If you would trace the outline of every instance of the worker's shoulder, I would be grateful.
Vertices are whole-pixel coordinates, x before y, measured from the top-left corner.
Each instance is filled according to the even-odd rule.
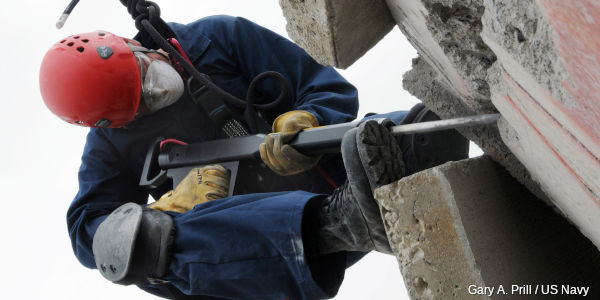
[[[193,31],[208,37],[223,37],[223,35],[233,34],[237,30],[242,30],[257,26],[256,24],[244,18],[226,15],[214,15],[212,16],[205,17],[191,23],[185,25],[176,23],[170,23],[170,26],[177,32]]]

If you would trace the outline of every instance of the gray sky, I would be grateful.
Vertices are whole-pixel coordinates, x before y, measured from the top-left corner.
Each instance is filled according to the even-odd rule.
[[[155,298],[134,287],[126,287],[115,285],[103,279],[97,271],[87,269],[79,264],[72,252],[66,226],[65,215],[69,204],[77,191],[77,172],[87,129],[65,123],[50,113],[41,100],[38,83],[39,65],[47,49],[53,44],[68,35],[102,29],[124,36],[133,36],[136,31],[132,20],[122,5],[116,0],[81,0],[63,29],[57,30],[54,24],[70,0],[22,1],[5,2],[0,12],[0,28],[2,37],[0,82],[4,96],[4,106],[0,111],[0,131],[4,140],[0,155],[0,178],[4,188],[3,199],[4,206],[0,227],[2,242],[1,254],[3,297],[7,299],[147,299]],[[364,57],[348,69],[341,72],[347,79],[358,87],[361,101],[359,116],[369,112],[385,112],[408,109],[418,101],[401,88],[402,74],[410,69],[411,60],[417,54],[398,30],[394,30]],[[163,20],[187,23],[208,15],[223,14],[242,16],[285,36],[285,22],[277,0],[245,1],[222,0],[216,1],[156,1],[161,7]],[[336,299],[407,299],[395,257],[373,253],[346,272],[346,279]]]

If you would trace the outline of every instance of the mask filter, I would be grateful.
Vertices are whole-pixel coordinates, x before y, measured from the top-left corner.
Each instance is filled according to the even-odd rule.
[[[146,106],[150,112],[155,112],[174,103],[183,95],[184,89],[184,84],[182,78],[172,66],[165,62],[160,60],[154,60],[149,65],[145,75],[142,87],[142,96]]]

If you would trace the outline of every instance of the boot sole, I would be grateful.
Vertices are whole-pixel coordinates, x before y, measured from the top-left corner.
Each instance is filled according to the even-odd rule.
[[[357,146],[359,155],[370,184],[372,192],[376,188],[396,181],[402,178],[405,173],[405,167],[400,146],[394,137],[385,126],[379,124],[375,121],[368,121],[359,125],[357,132]]]

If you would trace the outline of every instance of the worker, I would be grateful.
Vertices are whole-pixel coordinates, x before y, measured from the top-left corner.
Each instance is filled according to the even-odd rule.
[[[67,224],[75,255],[84,266],[98,269],[103,276],[116,283],[137,285],[146,291],[166,298],[219,299],[322,299],[334,297],[343,279],[345,267],[370,250],[391,253],[378,205],[373,198],[373,189],[423,168],[417,154],[426,152],[407,138],[400,141],[390,135],[387,125],[371,120],[346,133],[342,145],[343,160],[338,157],[305,156],[287,144],[301,129],[350,121],[356,118],[358,106],[357,91],[332,68],[321,66],[292,42],[243,18],[213,15],[187,25],[169,23],[185,53],[197,69],[210,76],[213,82],[235,96],[243,98],[252,78],[263,71],[278,71],[292,86],[289,101],[273,111],[260,112],[272,126],[273,132],[260,147],[261,158],[266,165],[278,174],[289,175],[309,172],[318,164],[328,165],[327,173],[341,172],[343,176],[335,176],[341,185],[327,194],[294,191],[227,196],[228,174],[222,166],[215,165],[194,169],[173,191],[169,181],[150,191],[138,186],[146,151],[156,137],[174,138],[188,143],[224,138],[203,109],[192,101],[174,61],[142,31],[131,40],[103,31],[69,36],[55,44],[44,57],[40,72],[40,86],[43,99],[52,112],[69,123],[90,127],[79,172],[79,191],[67,211]],[[444,138],[445,153],[427,153],[436,163],[464,156],[462,141],[454,146]],[[410,112],[392,113],[386,116],[396,122],[418,122],[431,112],[419,105]],[[259,86],[259,103],[277,97],[280,88],[274,83],[266,81]],[[159,200],[147,206],[148,195]]]

